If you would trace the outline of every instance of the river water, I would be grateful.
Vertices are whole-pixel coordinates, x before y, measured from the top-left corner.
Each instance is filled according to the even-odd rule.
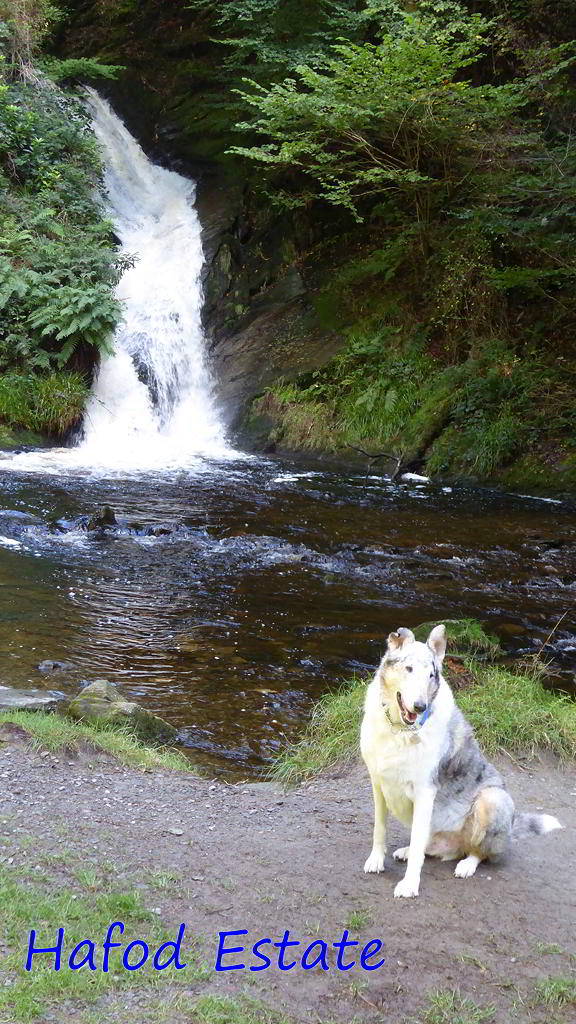
[[[347,470],[322,470],[274,461],[238,458],[224,463],[207,460],[191,471],[123,477],[43,476],[12,471],[3,475],[0,518],[0,682],[19,686],[44,685],[75,693],[79,679],[109,678],[119,683],[126,694],[181,728],[192,752],[215,767],[259,768],[300,731],[315,698],[344,679],[371,671],[383,652],[386,634],[398,626],[468,616],[480,618],[513,653],[536,651],[561,616],[573,609],[576,592],[576,525],[573,505],[464,488],[389,482]],[[569,688],[576,662],[573,614],[563,619],[550,648],[556,680]],[[115,509],[118,526],[102,531],[86,529],[86,519],[106,503]],[[71,663],[70,671],[43,678],[36,666],[47,657]]]
[[[136,257],[117,288],[125,313],[110,355],[102,361],[87,409],[82,436],[74,447],[0,456],[0,683],[77,691],[79,681],[107,678],[120,684],[124,693],[174,723],[194,756],[217,770],[257,771],[300,732],[315,698],[344,679],[371,671],[381,655],[390,629],[449,618],[475,616],[500,636],[511,654],[535,652],[563,616],[548,652],[553,659],[553,683],[570,689],[575,668],[576,524],[574,503],[408,481],[393,484],[377,474],[246,456],[229,446],[205,352],[201,320],[202,243],[192,181],[152,164],[105,101],[92,91],[87,98],[106,162],[107,208],[125,253]],[[115,511],[115,526],[88,530],[89,520],[106,504]],[[37,666],[46,659],[64,662],[68,668],[44,677]]]

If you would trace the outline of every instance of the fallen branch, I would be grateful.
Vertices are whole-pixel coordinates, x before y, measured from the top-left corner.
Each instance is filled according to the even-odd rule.
[[[368,471],[374,462],[382,458],[386,458],[392,461],[396,462],[396,466],[392,474],[389,475],[389,479],[394,482],[400,470],[402,461],[402,457],[389,452],[371,453],[358,446],[349,444],[346,446],[364,455],[370,460],[369,462]]]

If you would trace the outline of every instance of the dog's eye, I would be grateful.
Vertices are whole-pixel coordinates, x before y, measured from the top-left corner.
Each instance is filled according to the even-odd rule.
[[[413,670],[413,669],[410,665],[406,666],[406,671],[411,673]]]

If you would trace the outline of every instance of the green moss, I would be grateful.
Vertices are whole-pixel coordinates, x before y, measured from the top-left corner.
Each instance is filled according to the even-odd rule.
[[[6,450],[10,451],[24,447],[42,447],[48,444],[47,438],[40,433],[18,428],[10,428],[5,425],[0,423],[0,450]]]

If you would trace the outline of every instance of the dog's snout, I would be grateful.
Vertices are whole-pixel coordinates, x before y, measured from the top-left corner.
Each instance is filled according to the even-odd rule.
[[[427,705],[425,702],[421,701],[416,701],[413,706],[415,712],[420,713],[424,712],[426,709]]]

